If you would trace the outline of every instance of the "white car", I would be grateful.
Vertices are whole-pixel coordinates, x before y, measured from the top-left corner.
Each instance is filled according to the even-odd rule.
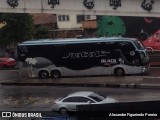
[[[54,111],[58,111],[62,113],[66,113],[71,111],[76,111],[76,106],[79,105],[95,104],[99,104],[112,103],[118,102],[118,101],[110,97],[106,97],[94,92],[88,91],[80,91],[82,92],[77,92],[73,93],[61,98],[55,100],[53,104],[52,109]]]

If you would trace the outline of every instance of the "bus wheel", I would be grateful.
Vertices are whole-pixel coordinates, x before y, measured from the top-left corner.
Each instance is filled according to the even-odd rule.
[[[43,79],[49,78],[49,74],[48,71],[44,70],[41,70],[39,73],[39,77]]]
[[[114,75],[118,76],[122,76],[125,75],[125,72],[123,68],[116,68],[114,71]]]
[[[57,79],[61,77],[61,74],[59,70],[54,70],[52,71],[51,72],[51,77]]]

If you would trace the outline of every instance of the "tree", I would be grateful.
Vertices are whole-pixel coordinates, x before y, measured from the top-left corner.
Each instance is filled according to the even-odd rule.
[[[0,44],[1,44],[6,47],[8,45],[9,47],[11,43],[15,43],[19,42],[33,38],[34,30],[34,26],[32,18],[32,16],[28,14],[20,13],[12,14],[14,13],[1,13],[0,16],[0,21],[6,22],[6,25],[4,27],[0,29]]]
[[[49,31],[47,27],[43,25],[35,25],[35,33],[34,37],[37,39],[47,38],[48,36]]]

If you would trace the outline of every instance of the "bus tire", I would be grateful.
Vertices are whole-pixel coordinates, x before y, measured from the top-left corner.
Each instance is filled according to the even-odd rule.
[[[58,70],[52,70],[51,73],[51,77],[57,79],[61,77],[61,72]]]
[[[48,71],[44,70],[40,70],[42,71],[39,71],[39,77],[43,79],[49,78],[49,74]]]
[[[119,67],[120,68],[116,68],[114,71],[114,75],[117,76],[121,76],[125,75],[125,73],[124,69]]]

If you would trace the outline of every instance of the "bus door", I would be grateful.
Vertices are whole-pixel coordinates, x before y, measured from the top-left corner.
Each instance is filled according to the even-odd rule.
[[[136,69],[137,65],[138,63],[139,65],[139,60],[138,55],[135,49],[135,46],[131,43],[133,42],[127,41],[129,42],[124,41],[126,42],[119,42],[119,46],[118,44],[120,50],[122,51],[121,54],[121,56],[125,62],[124,61],[125,65],[124,65],[127,72],[129,73],[133,73],[137,72],[138,69]]]
[[[103,52],[104,50],[105,56],[104,55],[101,59],[101,65],[103,66],[102,69],[102,75],[109,75],[114,73],[112,73],[113,65],[112,63],[115,62],[116,58],[115,60],[113,54],[112,56],[113,51],[114,50],[112,50],[114,46],[114,42],[106,42],[105,44],[104,42],[102,46],[101,44],[101,48],[100,48]]]
[[[112,74],[112,69],[110,65],[108,64],[104,64],[104,67],[102,69],[102,75],[108,75]]]

